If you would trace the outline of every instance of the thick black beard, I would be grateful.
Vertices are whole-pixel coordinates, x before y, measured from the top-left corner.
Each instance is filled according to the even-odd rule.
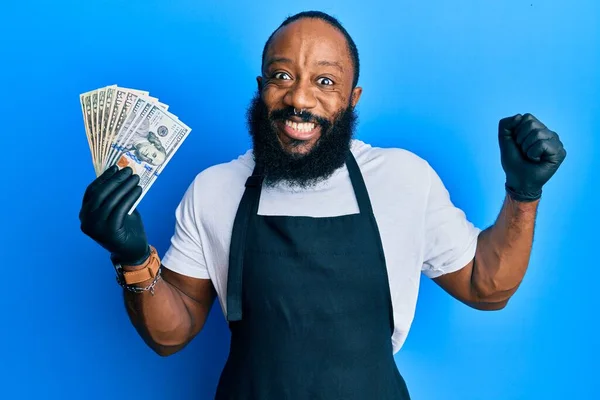
[[[304,122],[314,122],[319,124],[321,128],[321,136],[310,151],[305,154],[293,154],[284,150],[277,136],[276,122],[284,120],[294,115],[293,108],[276,110],[269,115],[268,109],[257,91],[247,111],[247,124],[253,143],[253,152],[255,163],[262,164],[264,171],[264,181],[267,186],[273,186],[282,182],[294,187],[307,188],[327,179],[338,169],[343,166],[350,150],[351,144],[358,118],[356,112],[351,104],[337,114],[332,122],[308,112],[303,112],[301,116]],[[298,140],[297,146],[303,142]]]

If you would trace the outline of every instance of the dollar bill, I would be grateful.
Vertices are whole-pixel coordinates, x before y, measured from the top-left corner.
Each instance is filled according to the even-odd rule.
[[[148,111],[130,131],[131,132],[126,141],[118,145],[119,156],[115,163],[121,168],[129,166],[140,178],[139,184],[142,188],[142,193],[128,213],[131,214],[189,134],[191,129],[157,104],[151,104]]]
[[[99,164],[100,160],[100,154],[102,139],[102,126],[104,107],[105,106],[106,88],[103,88],[98,91],[96,116],[97,120],[96,123],[97,134],[96,132],[97,142],[97,150],[96,150],[98,157],[95,167],[96,171],[98,171],[102,168]]]
[[[91,93],[90,102],[91,100],[92,124],[93,133],[94,141],[94,146],[95,158],[94,156],[95,164],[94,166],[96,170],[96,164],[99,160],[98,151],[98,138],[99,140],[98,131],[98,101],[100,89]]]
[[[116,85],[112,85],[106,88],[106,92],[104,104],[104,108],[102,114],[101,130],[99,140],[99,169],[102,173],[102,166],[104,161],[103,157],[106,146],[109,124],[110,120],[117,87]]]
[[[109,143],[113,143],[117,135],[124,123],[135,101],[141,96],[131,91],[125,91],[125,96],[121,105],[117,113],[116,119],[113,126],[113,131],[111,132],[111,136],[107,139]],[[109,144],[108,148],[108,152],[103,160],[103,170],[105,170],[111,166],[108,162],[109,159],[115,158],[112,156],[115,150]]]
[[[84,111],[85,118],[84,119],[85,126],[89,141],[90,146],[90,150],[92,154],[92,162],[95,168],[97,163],[96,144],[96,138],[94,134],[93,126],[92,113],[92,100],[91,102],[92,94],[96,91],[93,91],[82,94],[80,97]]]
[[[81,94],[80,97],[80,103],[82,112],[82,116],[84,121],[84,127],[86,134],[87,141],[90,148],[91,158],[92,156],[92,162],[94,162],[94,154],[92,142],[92,136],[89,128],[87,114],[86,116],[85,98],[85,94]]]
[[[105,168],[105,161],[107,156],[110,149],[109,145],[116,127],[117,121],[127,95],[127,91],[121,88],[116,87],[114,96],[113,105],[112,103],[110,114],[106,131],[103,141],[101,153],[101,157],[103,164],[103,171]]]

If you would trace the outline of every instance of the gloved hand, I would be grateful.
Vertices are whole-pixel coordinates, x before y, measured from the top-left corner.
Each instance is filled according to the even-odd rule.
[[[136,209],[130,216],[127,213],[141,194],[142,190],[139,184],[139,175],[133,175],[132,168],[126,167],[120,171],[116,165],[108,169],[88,186],[84,194],[82,207],[79,216],[82,231],[111,253],[113,260],[123,265],[138,265],[144,262],[150,254],[150,250],[141,217]]]
[[[499,143],[501,154],[501,163],[506,175],[506,189],[509,195],[517,201],[528,202],[535,201],[541,197],[542,187],[554,174],[566,157],[566,152],[559,138],[558,134],[550,130],[534,116],[530,114],[510,116],[499,121]]]

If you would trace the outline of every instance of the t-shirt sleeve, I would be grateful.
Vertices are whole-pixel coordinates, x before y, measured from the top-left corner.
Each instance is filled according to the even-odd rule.
[[[422,270],[426,276],[433,278],[459,270],[467,264],[474,258],[477,244],[477,239],[481,230],[473,225],[467,218],[464,212],[452,203],[449,193],[435,170],[427,164],[430,184],[425,213],[425,233],[424,258]]]
[[[200,214],[198,209],[197,189],[196,187],[198,179],[196,179],[187,190],[176,210],[176,221],[174,233],[171,239],[171,243],[169,248],[162,259],[162,264],[167,268],[180,274],[196,278],[205,279],[209,279],[209,274],[204,255],[199,228],[200,218]]]

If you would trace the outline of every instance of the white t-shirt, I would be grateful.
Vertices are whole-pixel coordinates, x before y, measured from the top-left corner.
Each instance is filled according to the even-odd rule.
[[[353,140],[351,150],[361,170],[369,195],[380,233],[386,261],[393,307],[395,331],[391,338],[394,354],[400,349],[405,340],[414,316],[421,272],[431,278],[460,269],[473,259],[480,230],[467,220],[464,212],[454,206],[439,176],[425,160],[404,149],[373,147],[358,140]],[[162,260],[164,266],[183,275],[211,280],[217,292],[223,313],[227,314],[226,303],[229,249],[234,220],[247,180],[254,168],[253,151],[249,151],[232,161],[210,167],[198,174],[186,192],[176,211],[176,225],[171,245]],[[284,184],[271,188],[263,187],[258,211],[259,215],[279,215],[324,217],[358,213],[359,211],[347,169],[344,165],[327,180],[308,190],[292,188]]]

